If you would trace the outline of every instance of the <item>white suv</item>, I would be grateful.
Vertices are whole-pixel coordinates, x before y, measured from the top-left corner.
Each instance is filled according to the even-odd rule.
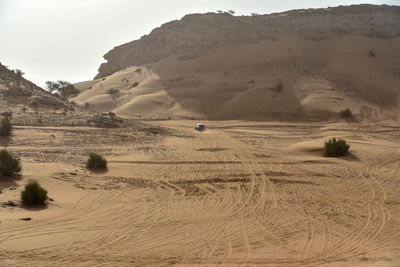
[[[201,132],[206,130],[206,128],[205,124],[196,124],[195,127],[196,132],[197,131],[201,131]]]

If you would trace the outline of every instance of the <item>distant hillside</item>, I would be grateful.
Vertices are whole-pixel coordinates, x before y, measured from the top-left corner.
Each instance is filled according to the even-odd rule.
[[[307,40],[321,40],[336,36],[352,35],[382,38],[394,38],[400,36],[400,7],[392,6],[356,5],[358,6],[344,6],[322,9],[296,10],[267,15],[249,16],[233,16],[227,13],[217,14],[213,13],[188,15],[179,20],[170,22],[165,24],[138,40],[116,47],[103,56],[108,61],[100,66],[97,78],[105,77],[128,66],[141,65],[145,63],[154,62],[169,56],[185,53],[190,53],[189,57],[206,49],[248,43],[256,43],[263,40],[274,40],[283,35],[301,38]]]
[[[0,63],[0,114],[12,116],[12,123],[19,125],[56,125],[67,121],[67,116],[74,112],[75,107],[67,101],[63,101],[57,97],[53,95],[29,81]]]
[[[2,96],[2,101],[23,105],[40,108],[40,107],[47,108],[71,108],[68,102],[64,102],[57,97],[53,95],[31,82],[27,80],[21,75],[12,70],[10,70],[5,66],[0,63],[0,92]]]
[[[0,63],[0,86],[7,87],[7,88],[14,87],[18,87],[23,88],[27,90],[31,93],[44,94],[48,94],[47,92],[38,86],[22,77],[24,76],[19,74],[18,74],[14,71],[9,69],[5,66]]]

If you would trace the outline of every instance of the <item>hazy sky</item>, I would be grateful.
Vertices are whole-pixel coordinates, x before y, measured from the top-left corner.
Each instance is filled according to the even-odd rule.
[[[34,82],[39,86],[43,86],[45,81],[62,79],[72,82],[77,82],[92,79],[97,73],[97,69],[104,60],[102,56],[113,47],[139,38],[164,23],[180,18],[186,14],[212,12],[219,10],[226,11],[230,9],[236,11],[236,15],[247,15],[254,12],[262,14],[302,8],[313,8],[364,3],[377,4],[400,5],[400,0],[365,1],[291,0],[280,0],[276,1],[264,0],[168,0],[23,0],[0,0],[0,62],[12,69],[19,68],[26,73],[24,77]]]

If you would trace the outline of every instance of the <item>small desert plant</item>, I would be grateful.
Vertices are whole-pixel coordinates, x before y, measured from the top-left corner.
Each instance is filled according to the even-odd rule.
[[[349,118],[353,116],[352,111],[348,108],[344,109],[346,110],[341,110],[340,113],[341,117],[344,118]]]
[[[0,151],[0,175],[5,176],[10,176],[21,171],[21,165],[19,160],[11,155],[6,149],[4,149]]]
[[[0,124],[0,136],[9,136],[11,135],[12,127],[10,120],[8,116],[5,116],[2,120]]]
[[[282,83],[280,81],[275,87],[275,91],[282,91],[283,87]]]
[[[109,90],[108,89],[108,94],[110,94],[110,95],[118,93],[120,91],[117,89],[113,88]]]
[[[347,141],[340,139],[332,138],[325,142],[324,152],[324,156],[329,157],[338,157],[343,156],[347,154],[350,147],[346,142]]]
[[[44,188],[39,185],[37,181],[30,181],[25,187],[24,191],[22,191],[21,196],[22,203],[28,206],[30,206],[43,205],[45,202],[47,198],[47,192]]]
[[[374,49],[370,49],[368,55],[371,57],[375,57],[376,55],[376,53]]]
[[[88,169],[97,170],[107,169],[107,162],[105,158],[101,155],[95,153],[91,153],[89,156],[88,162],[87,163],[87,167]]]
[[[256,82],[254,81],[256,80],[252,79],[247,82],[250,84],[254,84]]]

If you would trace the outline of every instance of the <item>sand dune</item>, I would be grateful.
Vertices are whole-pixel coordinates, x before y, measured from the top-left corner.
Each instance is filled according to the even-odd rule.
[[[337,37],[321,41],[310,41],[283,36],[274,41],[262,41],[258,43],[223,47],[170,57],[144,66],[130,67],[106,77],[104,81],[98,80],[76,84],[82,93],[73,100],[80,104],[90,103],[102,111],[113,111],[125,117],[160,118],[187,118],[273,120],[306,120],[314,118],[338,118],[340,109],[350,108],[359,119],[374,120],[392,118],[399,113],[400,64],[400,39],[382,39],[362,37]],[[374,49],[376,57],[368,56],[369,49]],[[276,90],[278,83],[282,84],[282,90]],[[130,87],[136,82],[138,86],[134,88]],[[142,73],[135,72],[139,67]],[[91,85],[93,89],[87,90]]]
[[[108,77],[101,79],[79,83],[74,85],[83,93],[71,100],[80,105],[88,105],[93,109],[97,111],[111,111],[124,118],[161,118],[165,119],[178,117],[185,118],[197,116],[192,112],[183,110],[177,102],[167,93],[158,76],[152,71],[144,67],[129,67]]]

